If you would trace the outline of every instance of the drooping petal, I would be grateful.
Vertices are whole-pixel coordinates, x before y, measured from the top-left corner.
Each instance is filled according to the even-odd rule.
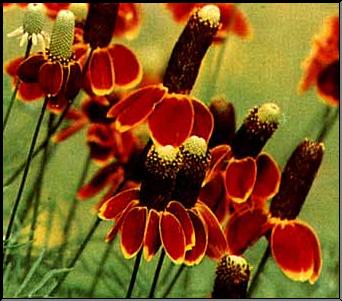
[[[340,62],[341,61],[337,60],[323,69],[320,73],[317,79],[317,86],[319,95],[323,97],[328,103],[334,106],[338,106],[340,99]]]
[[[263,153],[258,156],[256,160],[257,166],[257,175],[256,180],[253,191],[251,197],[255,205],[257,204],[262,207],[264,205],[264,201],[273,197],[277,193],[279,188],[281,175],[280,170],[277,164],[269,154]]]
[[[226,190],[229,198],[238,203],[245,202],[251,194],[256,180],[257,169],[255,160],[250,157],[242,159],[237,159],[231,160],[227,167],[226,172],[225,178],[226,184]]]
[[[149,262],[158,251],[160,247],[161,243],[159,229],[159,225],[160,217],[159,213],[156,210],[152,209],[149,212],[148,220],[147,220],[145,233],[144,236],[144,247],[143,251],[145,260]]]
[[[123,175],[123,171],[119,164],[116,162],[114,162],[102,168],[98,171],[96,173],[92,179],[91,178],[90,182],[82,186],[79,190],[77,194],[77,198],[80,200],[85,200],[95,195],[111,182],[114,177],[118,176]]]
[[[114,143],[113,148],[115,157],[119,162],[124,163],[128,162],[137,146],[137,139],[135,135],[131,132],[129,131],[122,133],[121,133],[117,131],[113,131],[114,137]]]
[[[139,200],[140,191],[141,190],[133,188],[135,189],[129,189],[119,193],[109,199],[103,204],[99,210],[98,215],[100,218],[106,220],[106,219],[111,220],[115,218],[119,213],[123,211],[130,202],[134,200]]]
[[[89,75],[90,85],[93,93],[100,96],[110,94],[113,89],[115,85],[115,77],[113,63],[111,56],[107,49],[97,48],[93,53],[90,59],[89,66]]]
[[[130,258],[136,255],[142,246],[143,244],[144,235],[146,223],[147,213],[147,207],[135,207],[128,213],[122,225],[121,232],[121,249],[123,254],[125,258]]]
[[[123,36],[130,39],[135,37],[139,30],[141,21],[140,18],[138,3],[120,3],[114,32],[114,36],[119,37]]]
[[[185,235],[181,225],[177,218],[172,214],[168,212],[163,212],[160,219],[159,229],[162,243],[166,253],[172,261],[178,264],[183,263],[185,256],[185,250],[186,244],[185,239]]]
[[[18,69],[20,65],[24,59],[23,57],[19,57],[5,63],[4,70],[5,68],[6,73],[12,77],[16,77],[17,75]]]
[[[316,282],[320,274],[322,263],[321,253],[319,240],[314,230],[308,225],[302,222],[293,220],[279,223],[275,225],[272,232],[270,241],[272,254],[275,261],[286,276],[296,281],[308,281],[312,284]]]
[[[147,117],[151,114],[156,104],[160,102],[163,98],[167,91],[167,89],[161,85],[151,85],[153,86],[148,86],[130,93],[128,96],[121,100],[112,107],[108,112],[107,117],[117,118],[115,124],[117,129],[121,132],[126,131],[135,126],[140,124],[145,121]]]
[[[19,87],[18,94],[18,99],[22,100],[23,101],[32,101],[37,100],[43,97],[45,95],[44,94],[39,84],[37,83],[28,83],[22,82]]]
[[[199,216],[190,210],[188,212],[192,222],[195,232],[195,243],[194,247],[190,250],[186,252],[185,257],[185,264],[190,265],[194,265],[200,263],[203,258],[205,255],[208,243],[208,234],[206,224]]]
[[[190,98],[187,96],[179,94],[172,94],[164,96],[163,101],[156,106],[153,112],[148,119],[148,123],[152,138],[154,141],[163,146],[170,145],[177,147],[181,145],[189,136],[193,127],[194,117],[194,110]]]
[[[17,73],[19,77],[23,82],[30,83],[37,83],[39,80],[39,71],[41,67],[46,61],[43,55],[41,54],[37,54],[29,57],[20,64],[18,68]]]
[[[212,115],[209,109],[203,103],[198,100],[194,99],[192,99],[192,103],[194,110],[194,121],[192,129],[191,136],[195,135],[196,136],[203,138],[208,142],[212,134],[214,126],[214,120]]]
[[[208,244],[206,254],[213,259],[220,259],[224,255],[227,250],[227,243],[224,235],[220,225],[216,217],[206,205],[202,202],[198,201],[195,207],[201,218],[205,221],[208,231]]]
[[[230,218],[225,228],[225,234],[227,241],[229,253],[235,255],[239,255],[243,253],[246,249],[254,244],[260,237],[264,235],[269,228],[269,225],[267,221],[267,214],[263,210],[259,209],[254,210],[250,209],[236,211]]]
[[[66,82],[65,91],[64,91],[66,99],[70,100],[76,97],[81,87],[81,78],[82,80],[81,69],[80,64],[76,62],[69,65],[69,74],[68,78]]]
[[[125,45],[115,44],[109,47],[108,50],[112,58],[115,75],[115,85],[119,87],[128,89],[133,87],[141,81],[142,77],[142,67],[139,61],[134,53],[129,49]]]
[[[59,93],[62,87],[63,81],[63,70],[62,65],[58,62],[46,62],[40,67],[39,72],[39,82],[41,87],[43,91],[46,95],[55,96]]]
[[[195,242],[195,234],[194,227],[187,211],[182,204],[176,201],[173,201],[168,204],[166,211],[170,212],[171,213],[177,218],[181,225],[183,229],[185,235],[186,243],[186,250],[190,249],[194,246]]]
[[[87,124],[87,120],[85,119],[81,119],[64,128],[57,132],[52,138],[53,142],[58,143],[64,141],[79,131]]]
[[[251,26],[249,22],[247,17],[243,11],[241,11],[235,4],[235,12],[234,21],[232,25],[232,31],[237,35],[242,38],[245,38],[250,36],[252,32]]]

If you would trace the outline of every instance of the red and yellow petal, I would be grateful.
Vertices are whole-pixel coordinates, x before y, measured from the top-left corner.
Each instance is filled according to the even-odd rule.
[[[251,36],[252,32],[252,29],[247,17],[243,11],[236,7],[236,4],[235,7],[235,11],[234,22],[233,22],[231,30],[238,36],[242,38],[246,38]]]
[[[147,207],[136,207],[131,209],[125,218],[122,225],[121,232],[121,249],[123,254],[125,258],[131,258],[135,256],[143,245],[143,242],[145,230],[147,215]]]
[[[53,96],[57,96],[57,95],[60,91],[62,87],[63,81],[63,74],[65,73],[62,66],[59,62],[47,62],[43,64],[39,70],[39,83],[43,92],[47,95]]]
[[[204,139],[208,142],[212,134],[214,126],[214,121],[213,116],[209,109],[203,103],[198,100],[194,99],[192,99],[192,103],[194,110],[194,121],[192,129],[191,136],[196,136],[200,137]]]
[[[166,211],[170,212],[171,213],[177,218],[181,225],[183,229],[185,235],[186,245],[186,250],[189,250],[194,246],[195,242],[195,232],[194,227],[187,211],[184,206],[180,203],[176,201],[171,201],[168,205],[166,209]]]
[[[19,87],[18,92],[18,99],[22,100],[23,101],[32,101],[37,100],[43,97],[45,95],[44,94],[39,84],[37,83],[28,83],[22,82]]]
[[[227,167],[225,177],[226,189],[228,197],[232,200],[238,203],[242,203],[246,201],[251,194],[256,180],[257,168],[255,159],[248,157],[243,159],[237,159],[231,160]]]
[[[167,3],[166,6],[171,12],[175,21],[180,22],[186,21],[188,18],[193,9],[196,7],[196,3]]]
[[[168,212],[163,212],[161,215],[159,226],[160,235],[162,244],[166,253],[173,262],[177,264],[180,264],[184,262],[185,254],[186,243],[185,236],[182,226],[176,217],[172,214]]]
[[[192,265],[199,264],[202,260],[205,255],[208,244],[208,233],[205,221],[202,220],[198,215],[191,211],[188,211],[190,217],[195,231],[195,244],[192,249],[186,252],[185,257],[185,261],[184,263],[188,265]]]
[[[319,74],[317,81],[317,86],[318,94],[332,106],[338,106],[340,99],[340,61],[338,60],[325,67]]]
[[[117,118],[115,124],[117,129],[121,132],[127,131],[131,128],[140,124],[145,121],[152,112],[157,103],[159,103],[163,98],[167,91],[167,89],[161,85],[151,85],[153,86],[148,86],[130,93],[128,96],[121,100],[112,107],[108,112],[107,117]]]
[[[129,203],[134,200],[139,200],[140,193],[140,189],[132,188],[134,189],[129,189],[119,193],[109,199],[103,204],[99,210],[98,215],[101,219],[107,220],[111,220],[113,219],[126,208]]]
[[[141,81],[143,72],[142,71],[142,67],[139,61],[134,53],[129,49],[125,45],[115,44],[109,47],[108,50],[113,62],[114,71],[115,75],[115,85],[119,87],[128,89],[133,87],[137,85]]]
[[[82,75],[81,68],[80,64],[76,62],[77,63],[71,63],[69,66],[69,75],[66,82],[64,91],[66,99],[70,100],[75,98],[79,91],[81,87],[81,83]]]
[[[280,169],[274,159],[270,155],[263,153],[258,156],[256,160],[257,168],[257,175],[256,180],[253,191],[251,197],[255,205],[258,206],[263,207],[266,200],[272,198],[278,191],[280,183],[281,175]]]
[[[110,54],[107,49],[103,49],[97,48],[93,53],[90,59],[89,66],[89,79],[92,92],[96,95],[103,96],[111,93],[111,92],[115,86],[115,76],[113,62]]]
[[[187,96],[179,94],[172,94],[164,96],[163,101],[158,104],[148,119],[148,123],[152,138],[156,143],[163,146],[170,145],[177,147],[181,145],[189,136],[192,130],[194,119],[194,110],[191,102],[191,98]]]
[[[207,248],[206,253],[210,258],[217,260],[221,258],[225,254],[227,250],[227,243],[224,234],[218,221],[214,214],[211,211],[204,203],[198,201],[195,207],[199,215],[203,220],[206,224],[208,231],[208,244]]]
[[[312,284],[316,282],[319,277],[321,271],[322,263],[321,253],[319,240],[314,230],[308,225],[302,222],[296,221],[286,221],[275,225],[272,232],[270,241],[272,254],[275,261],[286,276],[295,281],[308,281]]]
[[[70,137],[74,134],[81,130],[87,123],[88,122],[86,118],[82,118],[72,123],[71,125],[64,128],[57,132],[52,138],[53,142],[58,143],[64,141]]]
[[[134,38],[138,32],[140,27],[141,20],[140,19],[140,15],[139,8],[137,3],[120,3],[114,32],[114,36],[119,37]]]
[[[19,66],[22,62],[25,59],[22,57],[18,57],[6,63],[4,67],[5,71],[8,75],[12,77],[16,77],[17,75],[18,70]]]
[[[38,83],[39,79],[39,71],[41,67],[46,61],[43,54],[37,54],[29,57],[26,60],[22,61],[17,70],[17,74],[22,81],[28,83]]]
[[[148,220],[147,218],[146,228],[144,236],[144,243],[143,251],[144,257],[147,262],[151,261],[154,256],[158,251],[161,245],[160,235],[159,230],[160,215],[159,214],[156,210],[152,209],[149,211]]]
[[[268,223],[268,216],[263,210],[259,209],[254,210],[250,209],[240,210],[234,213],[229,219],[228,223],[225,228],[225,234],[227,241],[229,253],[235,255],[241,255],[247,248],[251,246],[262,236],[266,233],[270,226]]]

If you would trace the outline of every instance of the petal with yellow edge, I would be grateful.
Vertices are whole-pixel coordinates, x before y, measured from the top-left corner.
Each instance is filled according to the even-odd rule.
[[[151,85],[134,91],[114,105],[108,112],[107,117],[113,118],[117,118],[115,124],[117,129],[121,132],[127,131],[133,127],[138,125],[145,121],[148,116],[152,113],[154,108],[156,104],[160,102],[167,91],[167,89],[161,85]]]
[[[39,80],[39,71],[41,67],[46,61],[43,54],[35,54],[37,55],[33,55],[22,61],[18,67],[17,74],[22,81],[28,83],[37,83]]]
[[[185,249],[186,245],[185,236],[183,229],[180,223],[176,217],[172,214],[168,212],[163,212],[160,219],[159,228],[161,240],[163,246],[166,253],[173,262],[177,264],[180,264],[184,262],[185,254]]]
[[[314,230],[308,224],[295,220],[290,221],[285,221],[275,225],[272,231],[270,242],[271,249],[274,260],[287,277],[296,281],[308,281],[313,285],[319,277],[321,271],[322,263],[321,253],[319,240]]]
[[[139,200],[140,190],[138,189],[129,189],[124,191],[117,194],[109,199],[103,204],[99,210],[98,216],[101,218],[107,220],[105,219],[111,220],[115,218],[119,213],[123,211],[130,202],[134,200]]]
[[[125,258],[131,258],[136,255],[142,246],[144,237],[147,215],[147,207],[133,207],[127,215],[124,220],[122,225],[121,232],[121,249],[123,254]]]
[[[23,101],[32,101],[37,100],[43,97],[45,95],[44,94],[39,84],[37,83],[26,83],[22,82],[19,87],[18,94],[18,99],[19,99]]]
[[[191,98],[187,96],[179,94],[172,94],[164,96],[163,101],[158,104],[148,119],[148,123],[152,138],[156,143],[162,145],[162,146],[169,145],[176,147],[180,146],[189,136],[192,130],[194,119],[194,110],[191,102]]]
[[[160,235],[159,230],[159,223],[160,217],[159,213],[155,210],[151,209],[148,216],[144,237],[144,243],[143,251],[144,257],[146,261],[151,261],[154,256],[158,251],[161,245]]]
[[[43,64],[39,70],[39,83],[43,92],[47,95],[54,96],[56,96],[60,91],[61,90],[64,79],[65,79],[63,75],[64,73],[62,66],[59,62],[47,62]]]
[[[238,203],[242,203],[246,201],[251,194],[256,180],[257,169],[255,160],[250,157],[246,157],[248,158],[231,160],[227,167],[225,177],[226,188],[228,197],[232,200]]]
[[[204,139],[208,142],[212,134],[214,126],[214,120],[210,110],[207,108],[208,107],[198,100],[194,99],[192,99],[192,103],[194,110],[194,121],[192,129],[191,136],[196,136],[200,137]]]

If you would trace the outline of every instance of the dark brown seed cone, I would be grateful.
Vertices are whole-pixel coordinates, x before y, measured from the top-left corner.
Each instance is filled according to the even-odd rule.
[[[278,128],[280,112],[278,106],[272,103],[267,103],[258,107],[254,107],[249,114],[233,138],[232,145],[232,150],[235,158],[240,159],[248,156],[255,157],[259,154],[269,139]]]
[[[248,283],[250,275],[250,269],[248,264],[245,259],[241,257],[232,255],[228,255],[223,257],[220,261],[216,270],[216,276],[214,284],[214,289],[212,294],[212,298],[246,298],[247,290]]]
[[[87,18],[84,27],[84,41],[90,44],[91,48],[104,47],[108,46],[112,38],[115,26],[119,3],[89,3],[89,8]]]
[[[179,201],[187,208],[193,207],[197,200],[207,170],[209,166],[211,156],[204,139],[192,135],[180,148],[180,152],[182,160],[182,164],[177,174],[175,190],[174,189],[173,199]]]
[[[209,147],[213,147],[222,144],[231,144],[236,128],[236,123],[235,112],[233,104],[222,99],[216,99],[211,102],[209,108],[214,118],[214,128],[213,133],[209,142]]]
[[[282,173],[280,186],[278,194],[273,199],[271,203],[270,210],[272,216],[281,218],[282,219],[295,219],[298,215],[311,187],[321,163],[323,157],[324,149],[323,143],[306,140],[300,144],[299,144],[289,159]]]
[[[147,154],[147,155],[145,160],[140,192],[140,201],[149,208],[153,208],[159,210],[163,210],[167,204],[171,200],[176,181],[176,177],[180,164],[180,157],[177,149],[176,149],[171,146],[162,147],[158,149],[153,145]]]
[[[215,5],[208,5],[196,11],[190,18],[186,26],[178,40],[173,50],[164,77],[163,82],[164,86],[168,87],[170,92],[189,94],[196,80],[202,60],[207,50],[211,44],[216,33],[219,28],[220,11]]]

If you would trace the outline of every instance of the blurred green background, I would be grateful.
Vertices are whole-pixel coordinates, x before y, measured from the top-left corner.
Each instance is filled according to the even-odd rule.
[[[305,137],[316,138],[325,106],[318,98],[314,89],[300,96],[296,91],[302,73],[300,65],[309,52],[313,35],[319,32],[326,17],[339,14],[338,4],[239,4],[240,8],[245,12],[253,28],[252,40],[242,40],[232,34],[226,43],[222,68],[212,76],[212,64],[220,51],[217,46],[211,48],[206,57],[192,94],[206,102],[214,95],[223,95],[235,105],[238,126],[250,108],[258,104],[271,101],[279,105],[283,113],[283,120],[278,130],[266,146],[266,150],[283,166],[293,149]],[[276,298],[281,297],[338,297],[339,285],[339,129],[337,121],[325,142],[326,150],[321,168],[299,217],[310,224],[317,232],[321,242],[323,257],[323,268],[320,278],[315,285],[294,282],[285,277],[270,258],[267,263],[265,271],[261,274],[254,297]],[[53,231],[49,246],[57,246],[61,227],[74,194],[87,153],[85,142],[85,130],[60,145],[49,163],[45,178],[40,216],[40,235],[37,244],[40,248],[46,235],[45,228],[48,219],[52,223]],[[140,34],[133,40],[114,40],[130,46],[138,55],[146,72],[158,72],[164,69],[173,46],[183,28],[183,24],[176,24],[163,4],[140,4],[142,23]],[[42,102],[27,104],[17,101],[3,139],[3,175],[5,180],[26,156],[34,127]],[[87,292],[95,270],[106,245],[103,241],[104,234],[111,227],[110,223],[102,223],[94,238],[85,250],[82,259],[68,277],[60,293],[60,297],[88,297]],[[103,273],[104,280],[99,283],[95,297],[121,297],[125,294],[134,260],[125,261],[116,242]],[[201,265],[189,269],[181,277],[169,297],[208,297],[212,289],[215,265],[212,261],[206,259]],[[14,6],[3,13],[3,62],[23,54],[24,50],[16,39],[9,39],[5,35],[21,25],[23,11]],[[67,254],[72,255],[95,219],[95,199],[79,204],[73,228],[71,244]],[[150,263],[143,262],[139,272],[137,286],[132,296],[147,297],[157,260]],[[4,202],[3,226],[7,226],[8,218],[19,184],[19,180],[3,190]],[[266,241],[262,239],[247,252],[246,256],[252,266],[256,267],[266,245]],[[9,77],[4,74],[3,83],[3,110],[7,110],[12,90]],[[160,296],[176,270],[175,266],[166,276],[168,261],[164,265],[161,276],[162,282],[156,295]],[[17,289],[20,277],[13,273],[5,289],[5,297],[10,297]],[[26,193],[37,170],[39,159],[35,159],[30,173]],[[54,252],[52,248],[42,262],[48,267]],[[25,263],[18,256],[18,273]],[[47,216],[56,204],[52,220]],[[93,164],[89,176],[99,168]],[[37,274],[32,280],[33,284],[41,279]],[[42,269],[41,276],[47,271]],[[212,91],[213,95],[208,95],[208,91]],[[78,97],[77,105],[82,97]]]

